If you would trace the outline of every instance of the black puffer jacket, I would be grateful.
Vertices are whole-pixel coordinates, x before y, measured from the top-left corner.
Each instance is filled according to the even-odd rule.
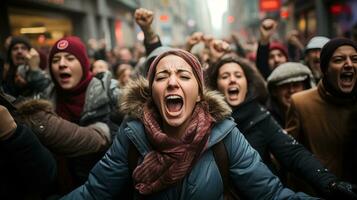
[[[274,156],[281,165],[289,171],[302,178],[308,182],[323,194],[328,192],[327,189],[329,183],[337,178],[334,175],[327,171],[323,165],[305,148],[293,138],[286,133],[265,108],[258,103],[258,101],[253,98],[251,98],[240,105],[233,111],[232,116],[237,124],[237,126],[244,135],[253,148],[258,151],[264,162],[272,171],[276,171],[273,167],[272,158],[271,160],[270,153]]]

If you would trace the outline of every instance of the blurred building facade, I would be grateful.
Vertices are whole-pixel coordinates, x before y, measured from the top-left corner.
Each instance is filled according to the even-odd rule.
[[[154,19],[153,26],[160,36],[163,43],[166,44],[170,44],[174,46],[180,46],[184,44],[186,37],[196,31],[202,31],[200,32],[210,33],[212,29],[211,21],[207,4],[205,0],[194,0],[196,1],[188,0],[155,0],[149,1],[145,0],[141,0],[140,7],[146,8],[154,11],[155,14]]]
[[[138,6],[138,2],[134,0],[13,0],[9,1],[1,1],[2,16],[0,23],[2,25],[1,38],[2,43],[6,37],[10,35],[26,35],[31,41],[34,46],[50,46],[58,39],[67,35],[78,35],[85,43],[89,38],[101,39],[105,39],[108,48],[118,45],[129,46],[133,44],[135,39],[134,34],[134,23],[132,14]]]
[[[294,0],[285,0],[282,7],[286,7],[290,10],[291,14],[288,16],[289,24],[295,24],[295,27],[303,34],[306,39],[310,38],[315,35],[322,35],[332,37],[340,36],[354,38],[356,34],[357,18],[357,0],[316,0],[312,1]]]
[[[123,46],[132,47],[136,41],[140,40],[140,29],[135,23],[133,15],[136,8],[141,7],[152,9],[155,13],[155,17],[153,26],[160,36],[164,44],[171,44],[177,46],[184,44],[186,36],[196,31],[200,31],[210,33],[211,29],[211,22],[208,8],[205,0],[139,0],[10,0],[0,1],[1,13],[0,24],[2,28],[0,35],[0,41],[3,45],[5,40],[9,35],[24,35],[30,38],[32,45],[40,47],[46,46],[50,47],[55,41],[64,36],[69,35],[75,35],[81,37],[85,43],[91,38],[98,39],[104,39],[108,49],[118,46]]]
[[[261,20],[266,17],[270,17],[279,21],[278,34],[274,37],[281,38],[289,31],[296,28],[300,33],[304,42],[316,35],[321,35],[330,37],[343,36],[357,39],[357,0],[313,0],[309,1],[303,0],[229,0],[229,8],[226,17],[228,18],[233,16],[234,22],[226,25],[230,28],[225,28],[229,31],[238,31],[243,39],[248,38],[257,37],[259,34],[259,25]]]

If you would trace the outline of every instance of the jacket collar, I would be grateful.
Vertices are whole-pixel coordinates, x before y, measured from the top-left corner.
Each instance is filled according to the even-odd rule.
[[[147,102],[151,100],[149,89],[148,82],[145,78],[140,78],[136,80],[129,83],[122,91],[123,92],[121,97],[119,100],[119,112],[124,115],[125,115],[130,119],[135,119],[133,120],[128,120],[127,126],[125,129],[125,133],[128,137],[134,144],[141,154],[143,155],[147,154],[150,150],[150,145],[145,135],[145,131],[144,127],[141,122],[140,119],[143,114],[143,105]],[[233,120],[223,120],[229,118],[231,114],[231,109],[225,101],[223,96],[216,91],[212,91],[206,90],[203,94],[203,100],[207,102],[209,106],[209,111],[212,117],[217,121],[212,129],[208,144],[208,148],[223,139],[236,125]]]
[[[122,98],[119,99],[119,112],[125,115],[133,118],[140,119],[143,114],[143,105],[147,103],[152,101],[148,84],[147,80],[143,78],[139,78],[136,80],[131,82],[123,89]],[[218,122],[230,116],[231,114],[231,109],[225,101],[223,96],[216,91],[204,90],[202,100],[207,102],[209,106],[209,112],[216,121]]]
[[[341,96],[343,95],[334,94],[327,89],[325,83],[326,85],[325,81],[320,81],[317,87],[318,92],[322,99],[323,99],[330,103],[338,105],[344,105],[348,106],[351,105],[356,104],[357,100],[357,97],[354,91],[351,95]]]

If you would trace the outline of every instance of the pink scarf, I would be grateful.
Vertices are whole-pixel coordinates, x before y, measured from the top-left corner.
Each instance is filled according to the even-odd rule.
[[[190,120],[189,118],[190,123],[181,139],[172,138],[161,130],[160,123],[161,118],[155,109],[150,107],[146,104],[144,108],[143,122],[145,127],[146,133],[151,145],[153,146],[153,150],[146,155],[142,164],[136,167],[133,173],[133,178],[135,182],[135,188],[142,194],[150,194],[162,190],[184,178],[187,173],[189,173],[195,163],[206,149],[211,128],[214,120],[208,112],[208,106],[204,103],[197,103]]]

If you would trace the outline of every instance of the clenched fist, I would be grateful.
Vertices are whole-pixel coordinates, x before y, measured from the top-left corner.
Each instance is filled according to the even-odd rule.
[[[151,24],[152,24],[153,20],[154,13],[150,10],[144,8],[140,8],[135,11],[134,16],[136,22],[141,28],[144,32],[149,28],[150,28]]]
[[[260,39],[261,43],[265,44],[269,43],[269,41],[272,36],[275,32],[277,27],[277,22],[275,20],[271,19],[268,18],[268,19],[263,20],[260,27]]]

